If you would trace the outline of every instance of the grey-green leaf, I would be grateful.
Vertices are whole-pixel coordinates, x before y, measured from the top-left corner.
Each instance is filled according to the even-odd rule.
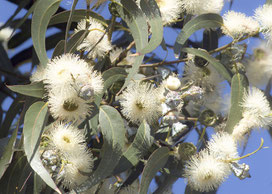
[[[177,55],[179,55],[181,49],[188,38],[195,32],[200,29],[205,28],[213,28],[222,26],[223,22],[223,20],[221,16],[217,14],[211,13],[206,13],[208,14],[203,14],[196,17],[192,19],[187,23],[184,26],[178,36],[175,43],[174,48],[174,53]]]
[[[155,176],[158,171],[163,167],[164,167],[168,159],[169,155],[169,149],[166,147],[161,147],[152,153],[147,162],[147,163],[144,168],[142,176],[140,185],[140,189],[139,194],[144,194],[148,193],[148,190],[150,183]]]
[[[186,52],[200,57],[206,60],[215,68],[218,73],[222,76],[229,82],[231,82],[232,75],[230,71],[222,64],[216,59],[213,57],[207,52],[206,51],[192,48],[182,48],[181,50],[182,52]]]
[[[43,1],[45,0],[39,0],[34,10],[33,17],[32,16],[31,34],[33,42],[34,47],[41,64],[41,65],[45,66],[48,60],[45,44],[45,39],[47,27],[49,23],[51,17],[57,10],[61,1],[62,0],[49,0]]]
[[[42,82],[36,82],[38,83],[33,83],[26,85],[13,85],[7,86],[9,89],[20,94],[27,95],[25,96],[30,96],[38,98],[43,98],[45,93],[44,86]]]
[[[122,19],[126,22],[128,26],[131,31],[136,47],[136,51],[145,54],[141,51],[147,46],[148,42],[148,28],[145,14],[139,8],[133,0],[116,0],[117,4],[116,5],[117,10]]]
[[[145,120],[140,126],[137,131],[137,133],[132,143],[124,153],[120,160],[118,165],[115,169],[114,174],[118,174],[136,165],[143,156],[147,153],[149,149],[152,145],[154,140],[153,136],[151,134],[151,130],[149,125],[148,125]]]
[[[100,107],[99,116],[99,121],[101,129],[103,136],[103,146],[100,154],[101,160],[97,168],[84,183],[79,186],[75,191],[80,192],[85,191],[98,183],[108,176],[112,175],[114,169],[122,155],[122,151],[124,147],[125,143],[125,131],[124,122],[121,116],[117,110],[110,106],[104,105]]]
[[[24,126],[23,130],[24,136],[24,148],[27,159],[30,164],[30,165],[35,172],[41,177],[46,184],[59,193],[61,193],[55,184],[50,175],[44,167],[40,159],[39,152],[39,148],[40,138],[42,134],[43,128],[48,116],[47,111],[48,113],[48,108],[46,103],[40,101],[31,105],[29,109],[27,110],[24,121]]]
[[[226,124],[225,131],[231,134],[235,125],[242,119],[242,109],[241,104],[243,100],[244,93],[247,91],[248,87],[249,84],[246,76],[242,74],[238,73],[234,75],[231,82],[231,104],[230,111],[228,117],[227,123]]]
[[[159,8],[155,0],[142,0],[140,5],[142,10],[145,14],[148,20],[148,24],[150,25],[150,30],[152,33],[151,39],[149,40],[148,44],[145,48],[141,50],[141,53],[147,53],[151,52],[160,45],[163,39],[163,23],[160,14]]]
[[[14,148],[16,141],[18,130],[18,128],[17,128],[13,131],[12,135],[9,140],[7,145],[5,146],[5,150],[0,160],[0,180],[1,178],[9,165],[12,159],[14,151]],[[1,146],[3,146],[2,144]]]

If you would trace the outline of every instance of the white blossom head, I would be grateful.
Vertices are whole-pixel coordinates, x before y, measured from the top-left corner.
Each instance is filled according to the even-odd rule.
[[[159,118],[160,114],[160,101],[158,91],[150,84],[148,83],[132,82],[123,93],[121,96],[121,100],[122,112],[125,117],[130,121],[135,124],[139,124],[144,120],[146,120],[149,124],[152,123]]]
[[[248,93],[245,92],[243,99],[242,105],[243,109],[243,116],[248,122],[252,122],[252,127],[264,127],[272,124],[272,120],[271,109],[268,101],[263,92],[257,88],[253,87],[250,89],[249,87]]]
[[[234,39],[238,39],[244,36],[244,35],[248,35],[256,33],[259,29],[259,25],[257,21],[255,21],[252,17],[248,17],[243,13],[233,11],[229,11],[223,15],[223,19],[224,23],[222,27],[222,32],[227,35],[233,37]]]
[[[164,24],[168,24],[172,22],[174,22],[179,18],[180,14],[182,11],[182,1],[178,0],[156,0],[157,3],[160,10],[163,23]]]
[[[72,189],[78,186],[84,182],[88,177],[86,173],[90,173],[92,170],[93,166],[93,162],[94,162],[92,153],[86,150],[86,149],[84,150],[79,150],[71,155],[65,155],[62,161],[64,165],[62,171],[58,174],[57,179],[58,181],[62,181],[62,185],[66,188]]]
[[[82,122],[86,117],[90,115],[91,111],[91,107],[90,102],[87,101],[78,96],[76,92],[72,91],[68,93],[64,93],[55,91],[52,91],[48,93],[48,102],[49,110],[52,116],[56,119],[69,122],[78,123]]]
[[[44,82],[48,91],[52,91],[54,93],[58,92],[59,93],[63,93],[69,95],[75,91],[79,94],[84,87],[84,86],[88,86],[94,93],[101,93],[103,89],[103,82],[102,77],[99,72],[94,71],[92,67],[89,66],[87,62],[79,58],[79,56],[71,54],[66,54],[59,57],[52,59],[47,65],[45,71]]]
[[[88,29],[89,32],[87,36],[83,41],[77,48],[79,50],[83,50],[87,52],[88,53],[87,57],[93,59],[97,57],[104,57],[106,53],[108,53],[112,48],[112,46],[109,40],[108,41],[108,36],[105,29],[102,24],[91,18],[89,21],[89,25],[90,25]],[[86,29],[87,21],[85,20],[81,20],[78,24],[76,29],[75,32]]]
[[[246,73],[250,83],[254,85],[255,86],[261,87],[265,85],[272,76],[272,45],[263,42],[255,49],[254,50],[254,55],[245,62],[247,62],[246,67]]]
[[[212,138],[208,143],[207,147],[211,153],[219,159],[222,160],[228,160],[232,159],[240,157],[239,156],[237,150],[237,146],[236,142],[232,136],[232,135],[229,134],[225,132],[217,132],[216,134],[212,135]]]
[[[199,0],[183,0],[182,3],[183,8],[186,12],[186,13],[194,15],[198,15],[208,13],[215,13],[219,14],[221,11],[224,5],[224,0],[211,0],[207,1]]]
[[[51,131],[50,136],[51,136],[52,144],[55,148],[59,150],[63,153],[65,154],[69,154],[73,155],[74,154],[80,150],[84,150],[86,145],[85,144],[85,136],[82,130],[77,129],[77,128],[72,125],[70,125],[62,123],[57,123]]]
[[[257,21],[259,21],[261,29],[261,30],[266,38],[269,40],[267,41],[271,41],[272,37],[272,19],[271,21],[272,13],[272,5],[266,4],[260,7],[255,10],[255,17]]]
[[[193,189],[202,192],[207,192],[216,189],[228,176],[231,172],[230,168],[228,164],[217,159],[214,155],[210,154],[209,154],[207,150],[203,150],[197,154],[192,157],[186,164],[184,172],[184,176],[187,180],[188,181],[188,185]]]

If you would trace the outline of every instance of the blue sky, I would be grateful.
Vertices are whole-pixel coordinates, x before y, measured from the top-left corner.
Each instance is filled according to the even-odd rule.
[[[250,165],[250,172],[252,177],[250,179],[240,180],[232,175],[221,185],[217,193],[222,194],[267,194],[272,193],[272,167],[271,163],[272,159],[272,143],[271,138],[268,133],[266,129],[262,129],[253,132],[248,142],[248,146],[245,150],[245,154],[253,151],[259,147],[260,142],[262,137],[264,140],[264,145],[270,148],[263,149],[248,158],[242,160],[241,163],[245,163]],[[246,15],[250,16],[254,14],[254,9],[261,5],[265,3],[265,0],[234,0],[232,10],[246,13]],[[2,0],[0,8],[0,22],[5,22],[11,14],[12,14],[16,7],[4,0]],[[183,179],[179,179],[174,185],[173,190],[175,194],[183,193],[186,185]],[[174,43],[177,33],[167,29],[166,28],[164,33],[166,41],[170,43]],[[256,39],[252,39],[246,42],[250,45],[248,46],[249,52],[252,52],[252,48],[258,44],[258,42]],[[187,141],[197,142],[197,138],[196,133],[193,132]],[[62,5],[68,8],[71,6],[72,0],[63,0]],[[228,38],[223,38],[225,39],[220,40],[220,46],[228,43],[232,40]],[[174,60],[173,52],[169,51],[167,59],[170,60]],[[31,40],[28,40],[24,45],[19,48],[19,50],[22,49],[28,45],[31,44]],[[27,65],[22,67],[22,71],[29,71],[29,66]],[[165,56],[167,54],[158,48],[157,51],[160,52],[161,56]],[[83,7],[84,3],[83,4],[84,0],[79,0],[79,7]],[[228,2],[221,13],[223,14],[228,8]],[[8,54],[12,56],[15,52],[11,51]],[[214,132],[210,129],[209,134],[211,134]],[[9,102],[6,102],[5,106],[8,106]],[[23,13],[19,14],[22,15]]]

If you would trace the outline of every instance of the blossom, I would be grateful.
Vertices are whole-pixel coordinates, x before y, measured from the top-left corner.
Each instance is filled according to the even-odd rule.
[[[79,96],[88,101],[94,94],[100,94],[103,90],[103,80],[101,74],[93,70],[93,68],[88,65],[88,63],[81,59],[76,55],[70,54],[66,54],[51,60],[47,65],[44,74],[44,82],[48,91],[52,91],[54,93],[59,92],[57,93],[62,93],[65,95],[70,93],[77,92]],[[89,98],[85,96],[90,94]],[[38,74],[38,69],[37,72]]]
[[[86,101],[76,95],[78,94],[74,91],[69,92],[71,93],[66,93],[54,91],[50,91],[48,95],[48,102],[49,110],[52,115],[55,119],[64,120],[68,122],[75,122],[73,123],[81,122],[88,116],[90,115],[91,111],[91,107],[90,102]]]
[[[204,150],[193,156],[192,157],[186,164],[186,166],[184,172],[184,176],[187,180],[188,181],[188,185],[195,190],[202,192],[207,192],[216,189],[225,179],[231,172],[229,165],[226,163],[217,159],[214,155],[210,154],[209,154],[207,150]]]
[[[215,155],[218,159],[224,160],[228,160],[236,158],[238,158],[237,145],[235,141],[231,135],[225,132],[217,132],[216,134],[212,135],[212,138],[208,143],[207,147],[211,153]]]
[[[258,89],[254,87],[252,87],[251,91],[250,88],[247,94],[246,91],[243,97],[243,101],[241,105],[243,109],[243,113],[242,114],[243,118],[240,121],[234,128],[232,135],[237,140],[242,140],[245,134],[250,132],[252,128],[257,127],[266,127],[272,124],[272,116],[270,106],[268,101],[265,96],[263,92]]]
[[[7,50],[8,48],[7,49],[7,44],[8,40],[12,34],[13,30],[13,29],[9,27],[6,27],[0,30],[0,43],[2,42],[4,48]],[[0,26],[4,25],[2,24],[4,23],[0,23]]]
[[[92,58],[93,59],[97,57],[102,57],[108,52],[112,49],[112,45],[108,39],[108,35],[105,33],[105,29],[102,24],[93,19],[89,19],[89,24],[91,25],[87,28],[89,32],[87,36],[83,41],[77,48],[79,50],[83,50],[87,52],[88,52],[88,58]],[[86,29],[87,21],[85,20],[81,20],[78,24],[76,29],[75,32]]]
[[[256,20],[260,23],[261,29],[261,30],[264,34],[265,37],[270,41],[271,41],[272,35],[272,23],[271,19],[272,15],[272,5],[268,4],[266,4],[260,7],[255,10],[255,16]]]
[[[130,84],[127,88],[123,93],[121,97],[121,101],[120,101],[122,108],[122,112],[125,117],[131,122],[136,124],[140,124],[144,119],[149,123],[151,123],[158,119],[158,118],[160,114],[160,101],[158,97],[158,93],[156,89],[150,84],[148,83],[144,83],[137,82]]]
[[[186,12],[186,13],[194,15],[198,15],[208,13],[220,13],[222,9],[224,4],[224,0],[211,0],[207,1],[199,0],[183,0],[182,3],[183,8]]]
[[[85,136],[82,130],[80,130],[76,128],[72,125],[65,124],[61,123],[57,123],[51,131],[51,134],[50,134],[52,142],[52,145],[57,149],[64,153],[72,154],[72,155],[80,150],[84,150],[85,149],[85,145],[82,143],[85,143]]]
[[[164,24],[168,24],[172,22],[173,22],[179,18],[180,14],[182,11],[182,1],[178,0],[156,0],[157,3],[161,13],[162,20]]]
[[[76,187],[83,183],[88,177],[86,174],[91,172],[93,167],[93,158],[92,153],[86,150],[79,150],[74,152],[72,153],[74,154],[64,155],[63,158],[63,170],[58,173],[57,179],[58,181],[62,181],[62,183],[65,188],[69,188],[71,189]]]
[[[246,73],[248,78],[250,82],[251,83],[256,86],[261,86],[265,85],[272,76],[272,45],[268,44],[267,44],[263,42],[259,46],[259,47],[254,50],[254,55],[245,62],[247,62],[246,67]]]
[[[238,39],[245,35],[253,34],[257,32],[259,30],[259,26],[258,22],[253,19],[252,17],[248,17],[243,13],[233,11],[229,11],[223,15],[223,18],[224,24],[222,27],[222,31],[223,33],[236,39]]]

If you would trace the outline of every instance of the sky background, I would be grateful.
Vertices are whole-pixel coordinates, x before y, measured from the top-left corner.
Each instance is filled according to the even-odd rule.
[[[270,148],[263,149],[251,156],[240,161],[240,163],[247,163],[250,167],[250,173],[252,177],[241,181],[236,176],[232,175],[219,187],[218,194],[268,194],[272,193],[272,147],[272,141],[267,130],[263,129],[259,130],[254,130],[249,140],[248,145],[245,150],[245,154],[249,153],[255,150],[259,147],[261,139],[263,137],[265,146]],[[249,16],[254,15],[254,10],[265,3],[265,0],[234,0],[232,10],[242,12]],[[0,22],[5,22],[12,14],[17,7],[5,0],[1,0],[0,9]],[[165,27],[164,36],[167,43],[173,44],[177,36],[178,32]],[[173,185],[173,190],[174,194],[184,193],[185,187],[186,186],[184,179],[180,179]],[[257,46],[259,41],[253,38],[245,41],[248,43],[248,52],[252,53],[253,48]],[[9,51],[9,56],[12,56],[20,50],[31,44],[31,40],[28,40],[14,51]],[[193,131],[186,141],[196,144],[197,140],[197,134]],[[69,9],[73,1],[69,0],[63,0],[61,4],[64,7]],[[220,39],[219,46],[225,45],[232,40],[229,38]],[[30,68],[29,63],[19,68],[24,72],[29,72]],[[167,60],[174,60],[174,55],[172,51],[168,51]],[[166,52],[159,48],[155,50],[161,56],[166,56]],[[224,8],[221,13],[222,16],[229,8],[229,3],[226,3]],[[84,0],[79,0],[78,8],[84,8]],[[7,110],[11,101],[8,100],[3,105]],[[196,33],[196,38],[201,40],[200,33]],[[213,129],[207,129],[209,134],[213,133]],[[19,15],[20,17],[26,12],[22,11]],[[154,182],[151,186],[151,190],[154,190]],[[49,58],[52,52],[48,52]],[[50,33],[55,33],[53,29]],[[181,64],[179,68],[183,68]]]

